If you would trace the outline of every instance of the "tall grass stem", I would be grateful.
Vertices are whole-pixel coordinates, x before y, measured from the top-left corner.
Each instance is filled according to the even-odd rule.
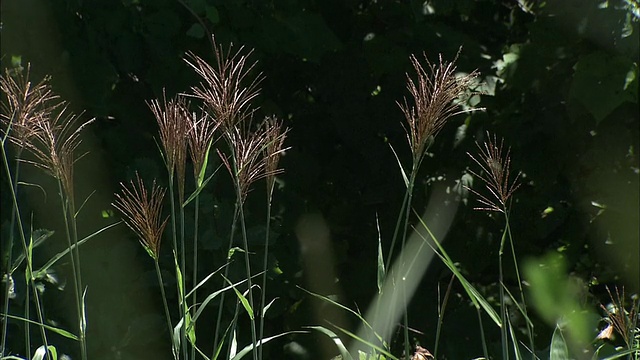
[[[11,178],[11,173],[5,147],[5,138],[2,142],[1,146],[2,150],[3,165],[5,169],[9,183],[13,208],[18,227],[18,231],[21,241],[27,264],[28,280],[34,295],[38,319],[41,324],[44,324],[44,317],[37,287],[33,281],[33,270],[30,253],[27,246],[26,237],[24,231],[24,227],[19,209],[16,190],[18,185],[17,178],[15,180]],[[25,329],[26,334],[27,354],[30,354],[30,347],[29,324],[26,324]],[[44,326],[40,325],[41,335],[46,348],[48,344]],[[28,290],[25,294],[25,311],[28,312],[29,304],[29,296]],[[7,318],[2,322],[7,323]],[[7,283],[9,283],[9,279],[7,277]],[[2,336],[6,336],[6,331]],[[27,315],[26,319],[29,319],[28,314]],[[9,264],[8,269],[10,268],[11,264]]]

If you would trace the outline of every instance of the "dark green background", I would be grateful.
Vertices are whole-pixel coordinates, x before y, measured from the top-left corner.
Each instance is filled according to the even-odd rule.
[[[256,102],[259,116],[275,114],[291,129],[286,145],[291,147],[282,160],[282,186],[274,195],[275,222],[271,255],[283,272],[270,283],[270,297],[278,296],[267,334],[272,334],[319,322],[311,316],[309,299],[294,286],[304,284],[294,227],[302,214],[321,213],[330,226],[343,304],[365,310],[376,290],[377,213],[387,253],[402,198],[403,184],[390,143],[406,165],[411,160],[402,126],[404,119],[396,102],[407,96],[405,74],[411,71],[409,55],[425,53],[431,61],[452,59],[462,45],[458,71],[479,70],[486,85],[479,104],[487,111],[454,117],[439,135],[423,167],[415,195],[418,210],[428,201],[429,179],[452,187],[471,163],[465,152],[476,152],[474,141],[486,131],[499,134],[512,148],[512,167],[526,174],[512,206],[512,225],[519,257],[537,256],[553,250],[565,253],[572,274],[582,279],[591,291],[585,301],[595,305],[606,300],[604,285],[625,285],[628,293],[639,292],[639,195],[638,28],[640,11],[636,1],[559,1],[536,2],[529,10],[515,1],[434,0],[430,2],[412,1],[299,0],[259,1],[184,0],[220,43],[255,49],[250,59],[258,61],[256,71],[266,76]],[[12,57],[21,56],[22,64],[31,63],[33,80],[52,74],[54,89],[76,109],[96,119],[82,145],[91,152],[78,163],[76,185],[81,199],[95,191],[80,216],[81,233],[87,234],[115,220],[101,217],[120,181],[130,179],[136,169],[145,178],[167,183],[155,142],[156,124],[145,102],[166,93],[186,92],[200,80],[182,59],[187,50],[212,61],[211,46],[198,19],[179,2],[167,0],[114,1],[110,0],[3,0],[2,5],[2,67],[10,66]],[[89,345],[92,359],[169,358],[170,352],[161,316],[161,304],[151,262],[132,234],[122,227],[84,247],[83,264],[88,291]],[[445,246],[467,277],[490,297],[497,295],[497,256],[502,220],[473,210],[474,198],[459,210]],[[202,275],[222,265],[234,200],[232,189],[223,174],[203,196],[205,224],[202,228]],[[451,299],[441,340],[443,354],[450,360],[481,356],[476,319],[465,295]],[[445,287],[451,275],[443,265],[434,261],[411,305],[411,326],[424,334],[414,336],[424,345],[431,348],[435,333],[438,285]],[[59,225],[53,187],[46,198],[38,190],[27,190],[23,200],[29,202],[38,227],[55,228]],[[264,234],[264,195],[260,185],[248,198],[251,245],[257,248]],[[45,298],[48,315],[72,329],[72,297],[53,288]],[[314,353],[320,340],[312,336],[296,336],[267,346],[268,358],[282,358],[283,345],[295,340]],[[548,345],[551,329],[537,322],[539,348]],[[22,350],[20,325],[10,324],[11,345]],[[166,241],[162,262],[171,281],[169,247]],[[30,180],[46,184],[49,180],[32,170]],[[47,251],[54,253],[64,243],[54,238]],[[202,321],[199,333],[200,340],[212,336]],[[8,199],[3,191],[3,220],[7,219]],[[495,329],[490,330],[490,345],[499,344]],[[550,206],[555,210],[544,218],[541,213]],[[464,293],[456,283],[454,293]]]

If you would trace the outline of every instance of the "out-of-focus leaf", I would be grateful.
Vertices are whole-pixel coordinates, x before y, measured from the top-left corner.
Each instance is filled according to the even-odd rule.
[[[582,58],[576,63],[570,92],[570,96],[578,101],[593,115],[597,122],[601,121],[622,104],[627,101],[638,103],[638,65],[633,63],[628,57],[611,55],[603,52],[596,52]]]

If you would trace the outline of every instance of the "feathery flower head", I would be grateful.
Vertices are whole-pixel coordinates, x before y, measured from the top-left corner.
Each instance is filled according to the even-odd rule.
[[[174,169],[177,175],[178,187],[180,199],[183,200],[184,196],[184,184],[186,163],[187,143],[187,135],[190,125],[190,119],[187,102],[183,97],[179,96],[167,101],[166,96],[163,89],[163,101],[162,103],[157,99],[147,103],[155,117],[159,127],[160,139],[164,150],[165,164],[169,173],[170,181],[173,181]]]
[[[267,187],[270,197],[275,183],[275,176],[283,172],[283,170],[278,168],[279,159],[288,148],[283,148],[283,145],[289,130],[288,128],[283,129],[283,124],[275,117],[269,117],[265,119],[263,133],[266,138],[266,145],[264,153],[265,169],[267,183]]]
[[[488,140],[481,145],[476,143],[480,152],[479,159],[468,153],[467,154],[475,163],[479,165],[482,171],[478,173],[479,172],[469,171],[476,177],[481,179],[490,193],[490,197],[481,194],[475,190],[467,187],[468,189],[479,197],[479,202],[484,206],[475,209],[478,210],[495,211],[507,214],[507,202],[520,185],[519,180],[521,175],[520,171],[511,182],[510,179],[510,147],[503,153],[503,139],[498,143],[495,134],[493,138],[487,133]]]
[[[4,126],[3,133],[17,147],[22,148],[36,130],[34,123],[50,116],[53,110],[62,103],[52,102],[58,98],[51,90],[50,81],[50,77],[46,77],[38,83],[34,85],[29,79],[30,71],[30,63],[25,71],[18,71],[6,69],[4,75],[0,75],[0,89],[5,98],[2,102],[2,111],[0,119]]]
[[[408,128],[404,128],[412,151],[414,166],[420,162],[435,137],[445,124],[449,118],[457,114],[473,111],[475,109],[463,110],[458,110],[460,101],[455,101],[468,94],[468,90],[474,83],[480,74],[476,71],[458,77],[456,70],[455,62],[459,55],[459,51],[452,62],[445,62],[439,55],[439,64],[429,62],[428,58],[424,55],[427,66],[426,70],[414,55],[411,56],[411,61],[417,74],[417,81],[414,81],[407,73],[407,87],[413,98],[414,106],[409,105],[405,97],[404,104],[398,103],[403,112],[408,123]]]
[[[162,203],[166,190],[156,185],[155,180],[152,184],[150,194],[146,189],[142,180],[136,171],[136,176],[135,183],[132,179],[130,188],[121,182],[121,193],[115,193],[116,200],[111,204],[123,214],[125,223],[138,235],[140,242],[154,260],[158,260],[162,234],[168,221],[168,216],[164,221],[161,219],[162,211]]]
[[[214,137],[215,132],[219,126],[219,122],[212,121],[212,120],[204,111],[199,114],[193,112],[189,118],[190,119],[189,130],[187,134],[189,150],[193,164],[194,178],[198,181],[205,165],[205,161],[211,145],[215,142]]]
[[[232,53],[232,45],[226,53],[221,46],[216,46],[214,41],[216,68],[207,63],[204,59],[190,52],[186,61],[205,82],[196,87],[192,87],[194,96],[203,100],[205,107],[215,120],[221,124],[225,131],[229,130],[237,124],[250,117],[251,111],[249,106],[251,101],[259,94],[259,85],[263,78],[259,73],[251,82],[245,85],[245,78],[254,68],[257,62],[247,63],[248,58],[252,52],[242,55],[244,47],[240,47],[236,52]]]

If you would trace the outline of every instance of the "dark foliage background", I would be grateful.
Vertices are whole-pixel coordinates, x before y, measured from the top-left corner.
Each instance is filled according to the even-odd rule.
[[[403,116],[396,103],[407,96],[405,74],[411,70],[409,55],[425,53],[433,62],[441,52],[444,59],[452,59],[462,45],[458,71],[479,70],[485,83],[479,105],[487,110],[454,118],[437,138],[416,191],[416,209],[424,205],[434,182],[453,187],[470,164],[467,154],[486,131],[499,134],[512,148],[512,166],[526,175],[512,207],[512,226],[521,258],[558,250],[566,255],[571,273],[582,279],[590,290],[584,301],[593,304],[606,301],[605,285],[624,285],[629,293],[639,292],[639,170],[638,53],[640,8],[636,0],[531,2],[499,0],[368,1],[346,0],[227,1],[223,0],[7,0],[2,2],[2,68],[21,57],[22,64],[32,63],[32,79],[52,74],[54,88],[76,108],[97,119],[83,145],[91,152],[78,163],[79,199],[94,193],[80,215],[81,233],[89,233],[114,221],[109,212],[114,189],[137,170],[143,178],[166,182],[154,138],[158,130],[145,101],[161,96],[163,87],[170,94],[186,91],[200,80],[182,59],[188,50],[212,61],[208,30],[219,44],[246,45],[266,78],[256,104],[259,116],[275,114],[291,129],[286,145],[291,147],[281,162],[286,171],[274,198],[278,217],[271,257],[283,272],[272,280],[270,297],[280,297],[271,311],[270,334],[320,322],[312,316],[310,301],[295,285],[305,285],[294,228],[302,213],[320,213],[330,225],[342,303],[364,309],[375,295],[377,232],[374,219],[378,213],[386,253],[403,195],[403,182],[389,143],[407,164],[410,156],[402,126]],[[159,297],[151,261],[124,226],[84,246],[83,269],[88,287],[89,345],[92,359],[169,358],[170,350],[163,331]],[[468,278],[491,297],[497,295],[497,255],[502,221],[473,210],[474,198],[460,208],[445,245]],[[205,195],[201,271],[204,275],[222,265],[235,197],[225,177],[220,175]],[[475,316],[464,295],[451,298],[442,337],[442,352],[449,359],[469,359],[481,353]],[[430,347],[434,340],[439,286],[446,287],[451,274],[435,260],[411,304],[411,323],[418,341]],[[37,190],[25,191],[38,228],[57,228],[53,187],[46,198]],[[67,292],[52,289],[45,298],[48,315],[69,328],[73,314]],[[250,196],[248,217],[255,248],[263,238],[264,196],[258,188]],[[313,353],[323,340],[302,335],[267,346],[267,358],[282,358],[294,340]],[[548,346],[551,329],[537,321],[539,348]],[[169,247],[165,246],[166,279],[171,282]],[[9,198],[3,190],[2,219],[6,223]],[[199,337],[206,340],[212,330],[200,324]],[[52,241],[47,250],[52,255],[64,245]],[[30,171],[31,180],[46,184],[42,175]],[[16,349],[21,347],[21,336],[10,336]],[[20,324],[10,324],[9,332],[20,334]],[[57,270],[64,275],[68,263]],[[456,295],[464,292],[454,284]]]

